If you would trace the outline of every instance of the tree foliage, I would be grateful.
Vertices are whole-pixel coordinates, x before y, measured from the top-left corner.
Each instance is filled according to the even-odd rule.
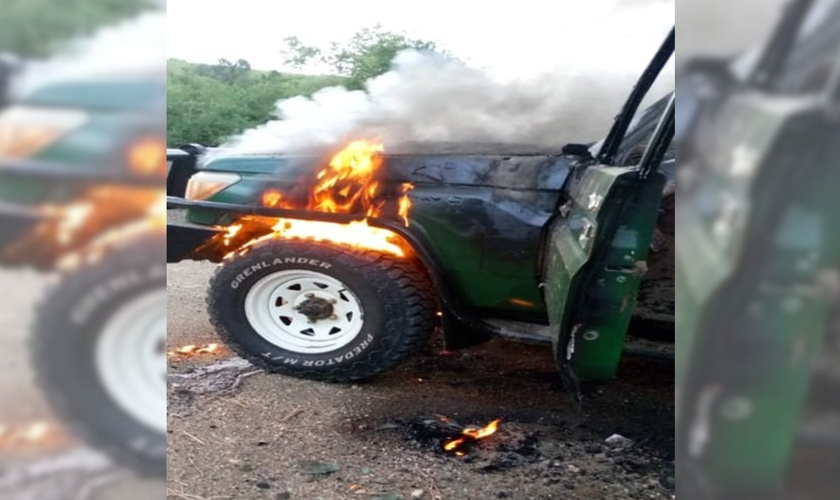
[[[53,52],[59,44],[75,37],[86,35],[101,26],[109,24],[136,14],[157,3],[151,0],[1,0],[0,5],[0,52],[11,52],[26,57],[43,57]]]
[[[299,68],[316,61],[325,64],[340,75],[347,77],[347,87],[353,89],[360,89],[368,79],[387,72],[396,54],[405,48],[447,54],[439,49],[433,41],[410,38],[404,34],[384,30],[379,24],[371,28],[365,28],[357,32],[345,45],[334,41],[326,51],[316,47],[304,45],[296,36],[284,38],[285,47],[282,52],[288,65]]]
[[[329,86],[341,85],[351,89],[359,89],[367,79],[386,72],[398,51],[408,48],[436,51],[435,43],[408,38],[404,35],[385,31],[378,27],[361,30],[346,45],[334,44],[325,52],[313,47],[307,47],[294,37],[286,39],[286,55],[292,65],[300,67],[313,60],[326,62],[336,76],[315,76],[253,70],[247,60],[240,59],[234,62],[221,58],[217,64],[194,64],[178,60],[169,60],[167,72],[167,119],[168,141],[170,146],[195,142],[210,146],[218,145],[232,135],[257,126],[274,118],[275,104],[279,100],[296,96],[308,96],[320,89]]]
[[[319,76],[299,75],[252,70],[247,61],[241,59],[234,63],[224,60],[215,65],[193,64],[178,60],[169,60],[167,70],[167,141],[170,146],[195,142],[210,146],[218,145],[230,136],[266,122],[272,118],[277,100],[300,95],[310,95],[323,87],[343,84],[344,79],[336,76]]]

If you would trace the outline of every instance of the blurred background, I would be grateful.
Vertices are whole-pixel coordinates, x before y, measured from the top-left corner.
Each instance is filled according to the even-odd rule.
[[[733,2],[685,0],[676,5],[680,25],[676,132],[681,165],[677,172],[676,222],[677,326],[677,485],[682,499],[760,498],[835,499],[840,485],[840,418],[837,309],[840,284],[836,201],[840,91],[840,5],[836,0],[751,1]]]
[[[5,367],[0,380],[0,499],[163,499],[166,461],[165,332],[164,202],[165,156],[165,2],[152,0],[6,0],[0,4],[0,288],[3,298],[0,302],[0,366]]]

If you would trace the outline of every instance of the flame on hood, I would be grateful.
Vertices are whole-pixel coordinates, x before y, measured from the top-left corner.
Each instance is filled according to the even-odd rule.
[[[295,203],[292,196],[273,188],[262,193],[260,199],[263,206],[274,208],[299,209],[327,213],[359,214],[359,219],[344,224],[331,222],[301,220],[297,219],[247,216],[224,228],[221,240],[225,247],[234,248],[225,258],[231,258],[248,252],[250,248],[261,242],[278,238],[328,242],[352,248],[373,250],[401,257],[406,256],[407,248],[399,236],[390,230],[373,226],[367,218],[389,216],[401,219],[405,227],[409,226],[409,214],[412,204],[408,194],[415,186],[410,183],[402,183],[397,191],[386,188],[378,177],[384,162],[382,155],[384,147],[381,142],[361,140],[351,142],[333,156],[325,167],[315,172],[312,187],[307,194],[305,203]],[[271,231],[239,242],[237,236],[253,233],[253,228],[266,224]]]

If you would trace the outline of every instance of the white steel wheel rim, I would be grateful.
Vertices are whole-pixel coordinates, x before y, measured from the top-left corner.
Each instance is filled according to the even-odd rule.
[[[138,296],[118,309],[106,323],[96,347],[96,365],[99,377],[109,395],[123,411],[140,423],[158,432],[166,433],[166,289],[161,289]]]
[[[299,354],[320,354],[335,351],[351,343],[360,333],[364,319],[361,304],[357,296],[340,281],[324,274],[307,270],[286,270],[273,273],[260,279],[247,292],[244,305],[247,320],[259,336],[282,349]],[[333,313],[327,318],[318,319],[313,322],[305,315],[296,309],[309,300],[324,301],[330,304]]]

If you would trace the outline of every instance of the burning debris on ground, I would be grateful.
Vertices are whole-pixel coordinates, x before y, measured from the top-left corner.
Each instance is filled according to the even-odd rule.
[[[453,419],[441,415],[431,416],[423,416],[403,422],[396,427],[406,429],[409,438],[432,452],[459,459],[468,464],[480,464],[482,472],[492,472],[502,470],[537,461],[541,458],[534,447],[537,438],[533,433],[525,432],[516,424],[503,426],[502,419],[495,419],[483,427],[476,425],[464,425]]]
[[[494,343],[472,351],[440,356],[441,343],[437,342],[404,368],[374,384],[359,383],[349,387],[286,378],[280,385],[275,378],[251,373],[255,368],[238,358],[217,362],[211,357],[198,357],[201,367],[179,365],[180,369],[169,374],[170,448],[177,473],[173,478],[194,486],[198,479],[183,450],[199,455],[194,459],[228,486],[216,493],[243,499],[255,494],[287,492],[294,498],[311,498],[331,492],[338,498],[410,498],[414,490],[423,489],[426,499],[530,498],[593,499],[670,499],[673,494],[673,473],[669,471],[668,447],[628,422],[642,421],[662,426],[665,435],[670,416],[666,398],[648,393],[647,384],[661,384],[661,372],[634,375],[632,383],[592,394],[588,410],[599,415],[608,407],[616,410],[594,420],[570,413],[564,405],[556,406],[563,390],[555,385],[551,360],[531,355],[531,346]],[[459,446],[463,457],[445,449],[446,444],[465,436],[464,429],[483,429],[499,418],[495,434]],[[661,417],[617,404],[631,389],[645,408],[663,408]],[[212,432],[218,448],[200,445],[181,431],[188,432],[209,444],[203,432]],[[635,441],[632,447],[605,442],[614,433]],[[212,497],[210,490],[200,488],[184,492]],[[470,376],[482,368],[484,377]],[[525,351],[511,357],[511,349]],[[307,472],[336,470],[317,475]]]
[[[55,425],[46,421],[40,420],[34,422],[18,423],[8,423],[0,422],[0,454],[28,453],[34,451],[39,451],[60,449],[68,444],[69,438],[63,430]]]
[[[377,426],[371,432],[379,435],[391,433],[396,437],[406,440],[409,445],[445,463],[458,464],[471,473],[503,477],[512,474],[568,494],[568,498],[595,498],[595,493],[587,493],[589,486],[606,481],[626,482],[629,498],[670,498],[671,494],[662,492],[674,490],[673,471],[669,472],[668,464],[658,452],[644,446],[637,446],[627,438],[619,440],[612,436],[605,438],[580,432],[576,424],[553,425],[511,420],[494,419],[487,426],[467,425],[441,415],[432,415],[393,421]],[[465,421],[487,421],[486,417],[480,415],[473,417],[461,417]],[[520,498],[512,493],[501,490],[499,498]],[[600,498],[626,498],[623,496],[614,496],[599,493]],[[629,486],[638,482],[641,486]]]
[[[227,352],[219,343],[210,343],[205,345],[200,345],[190,344],[168,351],[166,356],[169,358],[188,358],[206,355],[218,355]]]

